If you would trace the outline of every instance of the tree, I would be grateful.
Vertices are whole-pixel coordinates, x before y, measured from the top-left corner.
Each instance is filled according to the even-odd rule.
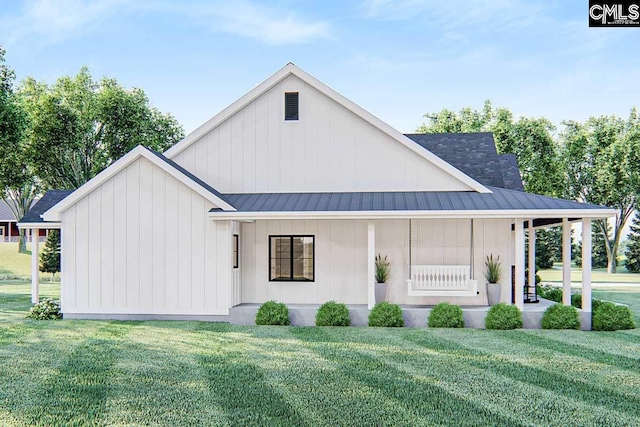
[[[43,272],[55,274],[61,271],[61,264],[60,251],[61,253],[60,235],[58,230],[51,230],[48,236],[44,247],[41,256],[39,270]]]
[[[36,175],[41,178],[44,188],[74,189],[82,185],[137,145],[143,145],[157,151],[163,151],[184,137],[183,129],[171,115],[162,113],[150,105],[148,98],[141,89],[125,89],[114,79],[104,78],[97,82],[93,80],[87,68],[82,68],[75,77],[64,76],[51,86],[38,82],[32,78],[27,78],[20,86],[18,92],[30,121],[27,137],[30,160]]]
[[[550,227],[552,228],[537,230],[536,233],[536,264],[539,269],[547,269],[553,267],[554,262],[561,262],[562,258],[562,229],[559,227]]]
[[[16,219],[21,219],[30,208],[38,192],[37,181],[29,165],[28,156],[28,151],[24,143],[24,135],[27,124],[25,111],[21,107],[15,94],[13,84],[15,77],[14,72],[5,63],[5,52],[0,45],[0,197],[7,205]],[[26,252],[26,246],[24,230],[20,230],[19,244],[18,248],[19,252]]]
[[[595,220],[597,234],[601,234],[608,260],[607,271],[613,274],[616,270],[618,248],[623,229],[637,204],[640,185],[640,120],[636,109],[632,109],[627,121],[614,116],[591,117],[584,124],[572,121],[563,122],[565,129],[561,135],[562,147],[562,159],[566,185],[565,192],[566,196],[583,202],[612,207],[617,210],[613,228],[612,238],[608,238],[608,227],[607,220]]]
[[[593,238],[592,243],[592,262],[591,264],[592,268],[603,268],[607,267],[608,263],[607,251],[605,241],[605,237],[599,230],[599,226],[594,223],[592,227]],[[572,246],[572,258],[576,266],[582,267],[582,242],[580,241]],[[611,227],[608,226],[609,238]]]
[[[493,109],[491,102],[487,100],[484,104],[482,112],[468,107],[462,109],[458,112],[444,109],[437,113],[428,113],[424,116],[428,121],[419,127],[416,132],[425,133],[471,132],[493,132],[498,153],[503,154],[516,154],[524,186],[527,192],[552,196],[561,196],[563,191],[562,176],[559,159],[559,148],[553,137],[555,128],[546,118],[530,118],[522,117],[514,121],[512,112],[505,108]]]
[[[625,264],[628,271],[631,272],[636,273],[640,272],[640,212],[636,212],[630,227],[630,233],[627,242],[627,247],[625,253],[627,259]]]

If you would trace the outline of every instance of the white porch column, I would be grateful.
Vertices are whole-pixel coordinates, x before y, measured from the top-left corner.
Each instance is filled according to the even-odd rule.
[[[515,236],[514,240],[515,258],[515,293],[514,297],[515,305],[522,311],[524,306],[523,295],[525,279],[525,249],[524,226],[524,220],[521,218],[515,218]]]
[[[562,300],[564,305],[571,306],[571,225],[569,222],[568,218],[563,218],[562,237],[562,268],[563,290],[563,296]]]
[[[367,288],[368,290],[368,308],[372,309],[375,304],[375,223],[372,221],[368,221],[368,252],[367,250],[368,257],[368,272],[367,276],[368,284]]]
[[[535,288],[536,284],[535,277],[536,273],[535,268],[535,253],[536,233],[533,227],[533,219],[529,219],[529,228],[528,255],[528,267],[529,271],[528,280],[529,286]]]
[[[592,237],[591,218],[583,218],[582,223],[582,309],[583,313],[582,328],[589,330],[591,329],[591,315],[592,309],[591,286],[592,245]]]
[[[33,304],[37,304],[39,301],[39,238],[32,239],[31,250],[32,251],[31,258],[31,292],[32,296],[31,300]],[[36,237],[39,233],[39,229],[31,229],[32,237],[35,233]]]

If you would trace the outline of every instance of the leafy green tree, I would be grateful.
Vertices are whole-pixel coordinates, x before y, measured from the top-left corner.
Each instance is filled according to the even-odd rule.
[[[499,154],[515,154],[517,158],[526,192],[553,196],[561,196],[563,191],[562,176],[559,159],[559,148],[552,137],[556,129],[546,118],[530,118],[522,117],[515,121],[510,110],[503,108],[493,109],[491,102],[487,99],[481,111],[476,110],[468,107],[456,112],[444,109],[439,112],[424,114],[427,122],[417,128],[417,132],[424,133],[473,132],[493,132]]]
[[[619,244],[624,227],[637,204],[640,185],[640,119],[636,109],[632,109],[627,121],[615,116],[592,117],[584,123],[569,121],[563,123],[565,128],[561,135],[562,147],[562,167],[565,172],[565,196],[584,202],[613,207],[616,211],[612,237],[608,238],[608,225],[606,220],[595,220],[597,234],[601,235],[607,254],[607,272],[615,273]]]
[[[19,220],[24,216],[31,206],[38,192],[37,182],[29,165],[28,152],[24,143],[24,135],[27,124],[26,115],[16,97],[13,85],[15,77],[13,70],[8,67],[5,62],[5,51],[0,45],[0,197],[8,206],[15,218]],[[24,230],[20,230],[19,244],[18,248],[19,252],[26,252],[26,244]]]
[[[630,227],[630,233],[627,241],[627,245],[625,253],[627,259],[625,264],[628,271],[631,272],[636,273],[640,272],[640,213],[636,212]]]
[[[41,272],[45,272],[55,274],[61,271],[61,261],[60,254],[61,252],[60,235],[58,230],[51,230],[48,236],[44,247],[41,256],[39,269]]]
[[[75,77],[66,76],[59,79],[51,86],[28,77],[20,86],[18,92],[30,121],[27,139],[31,163],[37,176],[41,178],[44,188],[73,189],[79,187],[137,145],[143,145],[157,151],[163,151],[184,137],[183,129],[171,115],[162,113],[151,105],[142,89],[125,89],[114,79],[104,77],[99,81],[93,80],[88,69],[84,66]]]

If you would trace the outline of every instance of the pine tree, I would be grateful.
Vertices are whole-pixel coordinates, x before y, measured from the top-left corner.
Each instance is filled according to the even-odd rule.
[[[631,224],[628,239],[627,248],[625,254],[627,258],[625,266],[629,272],[637,273],[640,272],[640,212],[636,212]]]
[[[592,268],[606,268],[608,261],[606,248],[603,234],[597,229],[595,223],[592,226]],[[572,257],[577,267],[582,267],[582,243],[581,241],[572,246]],[[610,225],[609,228],[608,232],[610,232]]]
[[[61,267],[60,254],[60,235],[58,230],[53,230],[49,232],[42,254],[41,253],[40,271],[54,274],[60,272]]]

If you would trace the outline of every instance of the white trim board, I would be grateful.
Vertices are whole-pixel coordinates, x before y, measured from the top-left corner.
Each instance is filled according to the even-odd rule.
[[[558,210],[544,209],[546,210],[471,210],[425,211],[355,211],[289,212],[209,212],[209,217],[214,220],[235,220],[288,219],[401,219],[436,218],[456,219],[461,218],[469,219],[482,218],[492,219],[521,218],[527,219],[532,218],[590,218],[594,219],[603,218],[609,218],[615,215],[615,210],[608,209]]]
[[[61,227],[61,223],[59,222],[40,222],[36,223],[18,223],[18,228],[21,229],[60,229]]]
[[[128,166],[142,156],[181,182],[224,211],[235,211],[235,208],[203,186],[170,165],[148,149],[139,145],[123,156],[82,186],[45,212],[40,216],[46,221],[60,221],[60,214],[70,207]]]
[[[174,157],[253,101],[289,76],[293,75],[369,123],[376,128],[443,171],[475,191],[482,193],[491,193],[491,190],[486,187],[424,148],[378,118],[317,79],[291,63],[288,64],[259,84],[243,96],[192,132],[179,142],[165,151],[164,155],[168,158]]]

